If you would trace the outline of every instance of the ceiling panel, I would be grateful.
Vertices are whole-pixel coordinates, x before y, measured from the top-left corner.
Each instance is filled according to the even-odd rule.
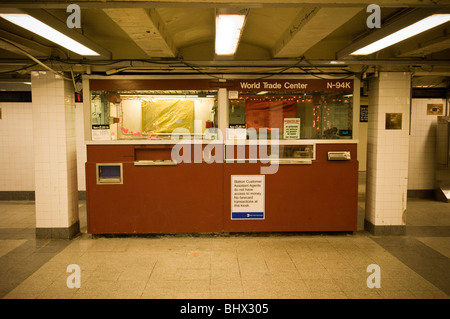
[[[214,8],[158,8],[157,10],[175,46],[179,49],[187,48],[188,47],[210,42],[214,42],[215,36],[215,12]]]
[[[250,9],[249,12],[241,41],[245,43],[264,48],[270,52],[285,31],[301,9],[299,8],[258,8],[254,9]]]

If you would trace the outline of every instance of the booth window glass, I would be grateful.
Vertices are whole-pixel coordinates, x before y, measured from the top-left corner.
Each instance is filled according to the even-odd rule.
[[[306,93],[280,92],[269,92],[239,91],[233,98],[229,98],[229,128],[234,129],[241,128],[247,128],[247,138],[251,138],[250,129],[257,134],[257,138],[266,138],[261,135],[266,133],[269,138],[274,128],[278,129],[280,139],[352,139],[353,107],[352,92],[314,92]]]
[[[91,91],[91,113],[92,135],[93,139],[171,139],[175,138],[204,139],[216,139],[217,135],[215,131],[217,124],[217,91],[159,91]]]

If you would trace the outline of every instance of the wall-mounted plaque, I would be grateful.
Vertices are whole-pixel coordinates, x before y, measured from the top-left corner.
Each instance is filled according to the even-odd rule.
[[[402,128],[402,113],[386,113],[386,117],[385,128],[387,130],[401,130]]]

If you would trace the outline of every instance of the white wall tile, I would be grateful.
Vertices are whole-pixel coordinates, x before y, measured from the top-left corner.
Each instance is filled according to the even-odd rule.
[[[445,105],[445,100],[441,99],[413,99],[411,106],[411,122],[410,149],[409,156],[410,168],[408,172],[409,179],[408,182],[408,189],[413,190],[429,190],[434,189],[435,169],[436,126],[437,120],[437,115],[427,115],[427,104],[441,104]]]
[[[86,149],[84,141],[82,103],[76,103],[76,132],[64,139],[57,140],[57,136],[63,136],[66,131],[66,120],[56,120],[57,113],[44,112],[33,115],[33,104],[48,110],[47,106],[34,102],[37,100],[46,103],[48,97],[37,94],[39,98],[33,97],[33,103],[0,103],[2,111],[2,120],[0,120],[0,146],[2,150],[0,154],[0,191],[35,191],[35,164],[37,170],[47,171],[51,168],[47,160],[56,156],[58,163],[64,163],[63,167],[58,166],[62,172],[67,172],[67,166],[62,155],[56,155],[56,144],[75,143],[76,147],[69,151],[73,153],[71,156],[76,158],[78,170],[78,188],[81,192],[86,190],[85,181],[84,164],[86,160]],[[56,126],[51,128],[45,123],[49,120],[56,122]],[[34,148],[34,139],[39,139],[38,148]]]
[[[378,79],[373,79],[369,86],[369,108],[372,112],[372,117],[378,120],[369,122],[368,133],[368,150],[372,148],[375,152],[368,151],[367,167],[366,204],[366,219],[375,225],[395,225],[403,223],[402,218],[404,204],[403,199],[407,189],[407,179],[409,152],[409,118],[410,74],[402,72],[381,72]],[[402,128],[398,130],[385,130],[385,119],[386,113],[402,113]]]
[[[0,157],[0,191],[26,191],[34,189],[34,162],[32,122],[30,115],[32,111],[32,107],[31,103],[0,103],[0,107],[2,110],[2,118],[0,121],[0,143],[2,154]]]
[[[39,75],[32,76],[32,91],[33,105],[32,109],[33,117],[38,123],[34,126],[33,135],[34,157],[37,168],[34,173],[36,198],[36,220],[36,227],[70,227],[69,220],[78,220],[78,207],[71,198],[78,198],[77,187],[70,187],[74,182],[76,186],[76,161],[71,161],[71,154],[76,152],[75,146],[71,141],[71,137],[75,135],[75,125],[70,123],[75,122],[75,106],[73,92],[68,89],[72,84],[48,72],[39,72]],[[42,96],[47,96],[47,104],[43,103]],[[64,131],[59,123],[64,122]],[[67,170],[60,170],[65,166]]]

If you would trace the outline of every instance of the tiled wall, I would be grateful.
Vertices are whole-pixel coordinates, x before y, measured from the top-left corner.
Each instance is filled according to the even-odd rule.
[[[31,72],[32,87],[33,122],[35,174],[36,228],[56,227],[69,227],[78,221],[77,155],[76,148],[75,108],[73,88],[71,83],[52,73],[51,72]]]
[[[445,109],[445,99],[413,99],[411,105],[411,129],[410,140],[409,167],[408,190],[433,190],[435,181],[435,165],[436,135],[437,115],[428,114],[427,109],[427,104],[442,104]]]
[[[0,103],[0,107],[2,114],[2,118],[0,122],[0,191],[33,191],[35,190],[33,132],[32,103]],[[85,191],[85,183],[84,164],[86,161],[86,150],[84,142],[83,129],[83,103],[76,103],[76,133],[77,155],[78,177],[78,191]]]
[[[0,103],[2,117],[0,121],[0,191],[30,191],[34,190],[34,160],[33,137],[32,114],[32,103]]]
[[[374,225],[405,225],[404,213],[406,209],[408,169],[409,145],[409,122],[410,100],[410,74],[405,72],[380,72],[379,77],[371,80],[369,86],[369,118],[367,156],[366,213],[366,219]],[[389,130],[385,129],[386,113],[402,113],[402,128],[397,130]]]

